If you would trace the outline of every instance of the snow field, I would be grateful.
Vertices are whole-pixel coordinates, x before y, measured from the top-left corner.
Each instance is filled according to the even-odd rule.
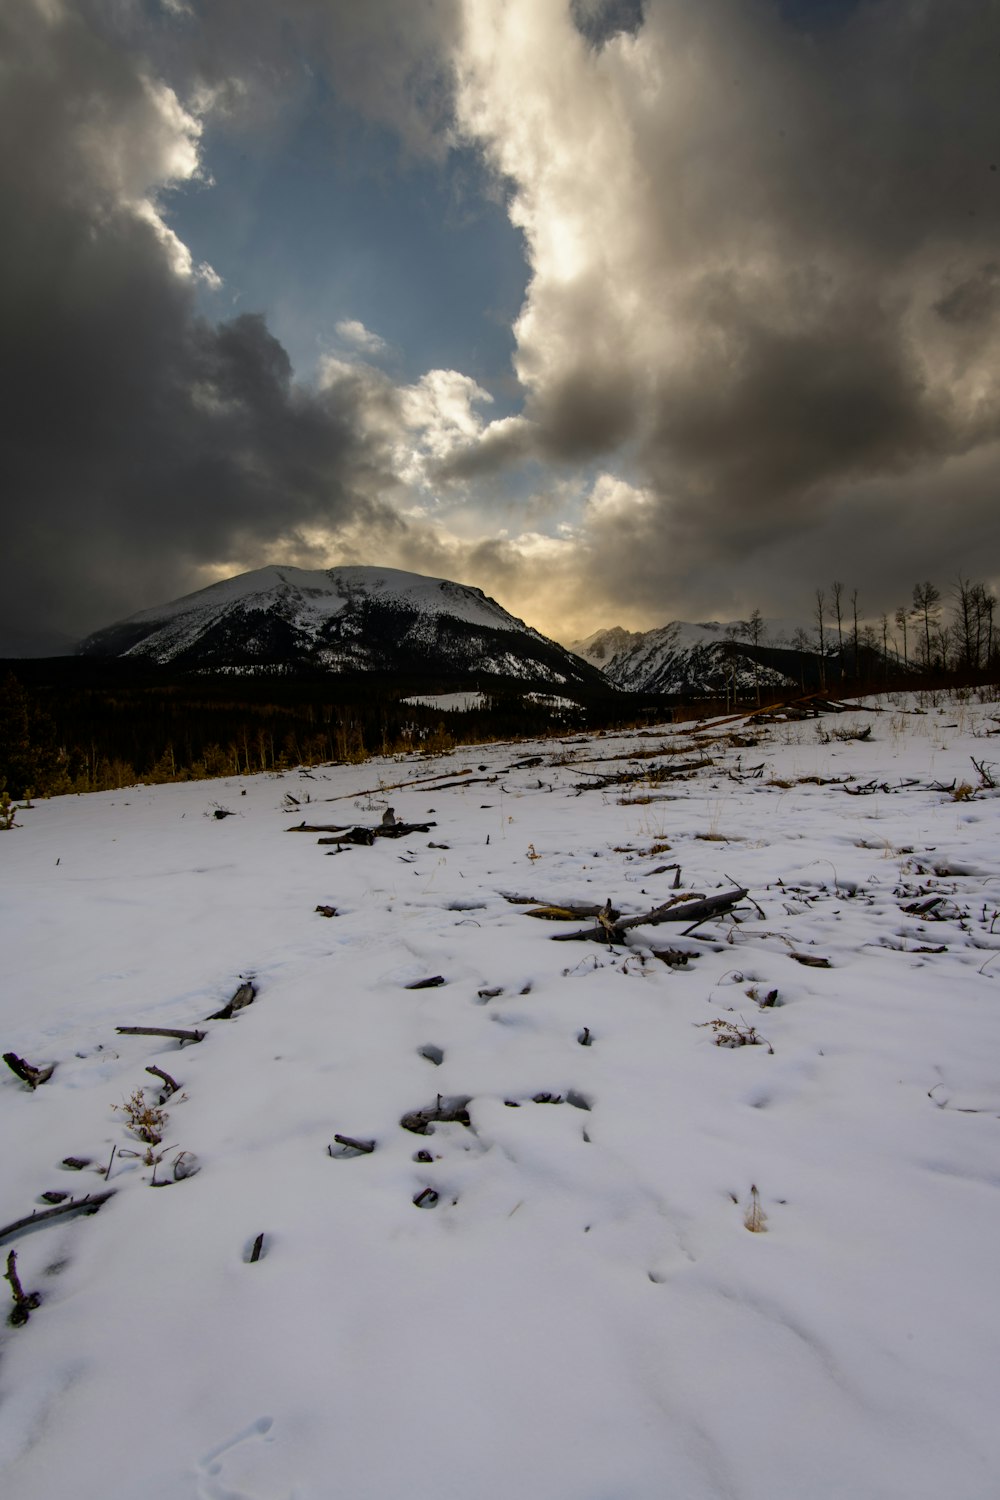
[[[1000,1326],[993,1283],[1000,1212],[999,794],[984,788],[964,802],[930,784],[978,780],[969,759],[999,762],[995,705],[871,700],[856,713],[750,730],[744,725],[460,749],[454,755],[50,800],[0,838],[0,897],[4,936],[3,1049],[57,1069],[34,1093],[7,1070],[0,1082],[0,1217],[5,1225],[43,1206],[42,1191],[95,1192],[116,1189],[97,1215],[61,1218],[9,1237],[23,1285],[44,1299],[24,1327],[0,1329],[0,1468],[7,1500],[71,1493],[80,1500],[308,1500],[544,1494],[557,1500],[993,1499],[1000,1465],[995,1412]],[[674,896],[737,886],[753,899],[685,936],[682,923],[630,929],[626,944],[552,941],[590,923],[533,921],[507,895],[645,911]],[[121,1106],[137,1087],[160,1097],[149,1063],[174,1076],[155,1188]],[[407,822],[434,822],[431,831],[338,850],[287,828],[298,822],[377,825],[388,804]],[[412,1133],[399,1120],[440,1097],[469,1116]],[[127,1024],[202,1028],[200,1045],[115,1033]],[[258,996],[231,1020],[204,1022],[251,975]],[[758,1031],[766,1045],[715,1046],[711,1020]],[[712,763],[683,778],[656,781],[648,771],[703,757]],[[335,1133],[377,1144],[371,1155],[330,1156]],[[178,1151],[197,1154],[198,1175],[170,1180]],[[633,770],[635,784],[588,789],[594,778]],[[688,956],[677,968],[653,956],[670,948]],[[91,1160],[80,1173],[59,1166],[67,1155]],[[831,738],[871,724],[869,741]],[[756,1202],[765,1233],[745,1227]]]

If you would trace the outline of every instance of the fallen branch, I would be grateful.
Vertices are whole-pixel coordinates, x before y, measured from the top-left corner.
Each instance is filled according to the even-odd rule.
[[[161,1096],[160,1103],[162,1104],[166,1098],[179,1090],[179,1085],[168,1073],[156,1066],[151,1065],[146,1067],[146,1071],[150,1074],[157,1077],[163,1082],[165,1091]]]
[[[25,1294],[16,1270],[16,1252],[12,1249],[8,1255],[5,1279],[10,1283],[14,1305],[8,1320],[12,1326],[21,1326],[29,1320],[30,1312],[38,1308],[41,1299],[38,1293]]]
[[[377,1146],[375,1140],[360,1140],[338,1133],[334,1135],[334,1141],[343,1149],[336,1153],[332,1146],[328,1146],[328,1154],[332,1157],[343,1157],[353,1155],[372,1154]]]
[[[696,925],[729,911],[748,895],[747,888],[737,887],[711,897],[676,898],[645,913],[620,919],[613,923],[598,923],[595,927],[566,934],[554,934],[554,941],[595,941],[605,943],[622,942],[626,931],[639,926],[655,926],[670,922],[683,922]]]
[[[434,821],[425,823],[404,823],[384,824],[373,827],[355,826],[317,840],[319,845],[339,845],[348,844],[366,846],[373,845],[377,838],[402,838],[417,833],[426,833],[438,825]]]
[[[0,1228],[0,1243],[16,1234],[32,1229],[45,1221],[75,1213],[94,1213],[118,1190],[110,1189],[101,1193],[88,1195],[81,1199],[73,1200],[45,1210],[37,1211],[25,1217]]]
[[[3,1060],[13,1072],[33,1090],[39,1085],[44,1083],[53,1075],[55,1064],[36,1068],[12,1052],[3,1053]]]
[[[166,1028],[135,1026],[120,1026],[116,1028],[117,1034],[149,1036],[160,1036],[176,1039],[182,1043],[186,1041],[199,1042],[205,1038],[206,1032],[190,1029]]]

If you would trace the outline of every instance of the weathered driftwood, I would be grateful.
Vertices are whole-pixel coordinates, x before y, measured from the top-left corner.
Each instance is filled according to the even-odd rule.
[[[230,1000],[218,1011],[210,1015],[206,1020],[229,1019],[238,1011],[253,1003],[257,990],[251,981],[243,981]]]
[[[33,1090],[38,1086],[45,1083],[52,1075],[56,1064],[40,1067],[35,1067],[13,1052],[5,1052],[3,1056],[3,1060],[13,1072]]]
[[[554,941],[594,941],[606,943],[623,942],[626,931],[639,926],[655,926],[670,922],[682,922],[692,927],[730,910],[748,895],[748,889],[737,887],[712,897],[676,898],[645,913],[612,921],[609,914],[607,922],[599,919],[595,927],[554,935]]]
[[[186,1041],[199,1042],[205,1038],[206,1033],[202,1031],[191,1029],[136,1026],[120,1026],[116,1028],[117,1033],[126,1035],[159,1036],[176,1039],[182,1043]]]
[[[93,1213],[116,1192],[113,1188],[100,1193],[87,1195],[83,1198],[70,1201],[51,1208],[35,1212],[0,1228],[0,1243],[13,1236],[55,1218],[77,1213]]]

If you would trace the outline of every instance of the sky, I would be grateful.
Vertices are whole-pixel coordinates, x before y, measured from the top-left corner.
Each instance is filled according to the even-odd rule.
[[[5,567],[0,652],[54,649],[134,612],[265,563],[394,566],[476,585],[542,631],[568,642],[602,627],[764,615],[809,618],[816,590],[839,578],[869,617],[908,601],[916,580],[1000,582],[1000,117],[997,113],[998,0],[364,0],[5,0],[0,9],[1,328],[5,378],[0,431]]]

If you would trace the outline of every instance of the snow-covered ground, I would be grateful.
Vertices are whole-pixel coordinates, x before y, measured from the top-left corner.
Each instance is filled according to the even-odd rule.
[[[24,1290],[43,1299],[24,1326],[0,1328],[0,1483],[5,1500],[460,1500],[994,1500],[1000,1489],[1000,1298],[1000,793],[981,787],[971,757],[1000,772],[1000,707],[942,700],[922,714],[903,703],[753,731],[739,725],[460,750],[453,755],[52,800],[23,813],[0,841],[3,948],[2,1048],[55,1073],[33,1092],[5,1067],[0,1084],[0,1216],[4,1226],[46,1206],[42,1193],[114,1193],[96,1213],[59,1216],[7,1236]],[[630,929],[626,944],[552,941],[591,923],[532,920],[509,896],[613,905],[627,916],[695,891],[708,897],[738,885],[750,892],[734,911],[687,933],[684,923]],[[377,826],[386,806],[430,830],[341,848],[286,829],[298,822]],[[158,1108],[153,1065],[172,1075],[154,1188],[124,1102]],[[124,1025],[201,1028],[201,1044],[117,1033]],[[206,1020],[252,975],[257,997],[231,1019]],[[413,1134],[400,1119],[439,1105],[458,1118]],[[369,1154],[338,1155],[337,1134],[376,1145]],[[716,1046],[720,1022],[761,1045]],[[631,771],[639,779],[598,789],[595,780]],[[670,779],[656,769],[710,762]],[[870,724],[869,741],[832,738]]]

